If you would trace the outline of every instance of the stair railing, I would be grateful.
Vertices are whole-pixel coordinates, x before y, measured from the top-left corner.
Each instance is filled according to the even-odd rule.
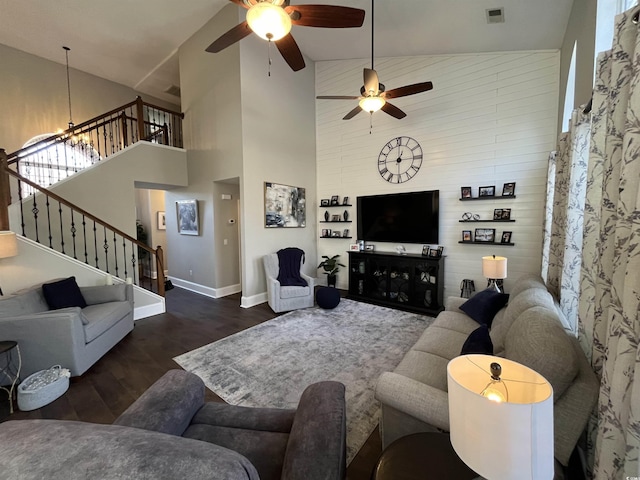
[[[165,281],[163,259],[163,252],[160,246],[154,249],[45,188],[15,172],[7,166],[7,155],[0,148],[0,229],[9,230],[9,176],[14,177],[18,183],[21,235],[45,246],[126,281],[130,278],[133,283],[163,296],[165,292]],[[36,193],[26,198],[22,198],[20,185],[27,186]]]
[[[185,114],[144,102],[139,96],[134,101],[54,135],[38,138],[36,142],[7,155],[7,164],[19,174],[45,188],[122,150],[132,144],[142,140],[175,147],[183,148],[182,123]],[[20,193],[23,198],[35,193],[35,189],[24,182]]]

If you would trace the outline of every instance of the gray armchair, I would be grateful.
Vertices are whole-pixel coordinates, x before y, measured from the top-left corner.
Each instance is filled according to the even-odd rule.
[[[314,306],[314,287],[316,279],[307,275],[300,271],[300,275],[307,282],[308,286],[304,287],[296,286],[282,286],[277,279],[279,274],[279,260],[277,254],[268,254],[263,257],[263,261],[267,284],[268,303],[272,310],[277,313],[310,307]]]
[[[7,478],[36,479],[134,478],[138,479],[303,480],[344,480],[346,473],[345,388],[340,382],[322,382],[311,385],[303,392],[297,409],[251,408],[204,402],[205,386],[200,378],[183,370],[171,370],[156,382],[111,425],[102,425],[80,422],[41,420],[10,421],[0,424],[0,469]]]

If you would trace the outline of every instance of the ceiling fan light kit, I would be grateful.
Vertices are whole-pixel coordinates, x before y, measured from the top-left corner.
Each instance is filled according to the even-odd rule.
[[[246,20],[250,28],[260,37],[266,40],[273,41],[278,41],[290,32],[292,25],[291,19],[284,9],[269,2],[262,2],[254,5],[249,9],[246,16]]]
[[[366,112],[373,113],[381,109],[386,103],[385,99],[379,96],[371,96],[367,97],[363,97],[359,102],[360,108]]]

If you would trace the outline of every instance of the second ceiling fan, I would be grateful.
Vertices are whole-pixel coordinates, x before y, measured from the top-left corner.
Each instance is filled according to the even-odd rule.
[[[317,96],[316,99],[349,100],[359,100],[359,104],[342,118],[344,121],[352,118],[362,111],[366,111],[372,114],[376,111],[381,110],[397,119],[401,119],[406,117],[406,113],[399,108],[389,103],[388,99],[403,97],[427,91],[433,89],[433,85],[431,81],[412,84],[386,91],[384,85],[379,82],[378,75],[374,68],[374,17],[373,13],[374,5],[374,0],[371,0],[371,7],[372,34],[371,43],[371,69],[365,68],[363,73],[364,79],[364,84],[360,90],[361,96],[349,96],[331,95]]]

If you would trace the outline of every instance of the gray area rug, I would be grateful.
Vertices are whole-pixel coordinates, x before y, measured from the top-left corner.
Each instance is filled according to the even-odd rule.
[[[351,461],[378,423],[380,407],[374,396],[375,385],[380,373],[394,369],[406,353],[433,320],[429,317],[349,300],[344,298],[334,310],[326,310],[316,307],[291,312],[174,358],[179,365],[202,378],[208,388],[230,404],[257,407],[295,408],[305,387],[315,382],[329,380],[342,382],[346,387],[347,419],[347,461]]]

